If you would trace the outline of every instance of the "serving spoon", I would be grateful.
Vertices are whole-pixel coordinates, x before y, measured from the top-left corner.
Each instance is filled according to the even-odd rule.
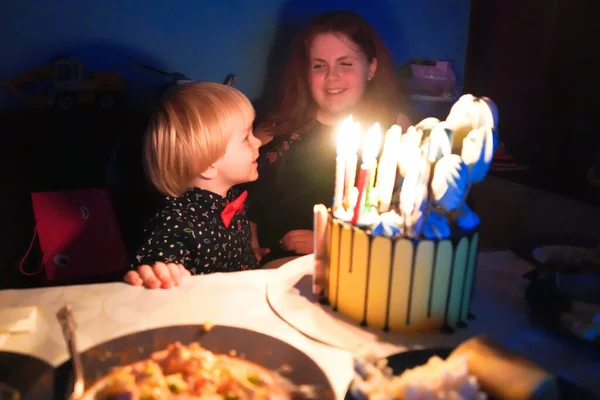
[[[80,355],[77,349],[76,338],[76,324],[73,317],[72,308],[68,303],[57,312],[56,316],[61,326],[63,334],[71,359],[74,379],[73,390],[68,400],[77,400],[81,398],[84,392],[84,384],[83,369]]]

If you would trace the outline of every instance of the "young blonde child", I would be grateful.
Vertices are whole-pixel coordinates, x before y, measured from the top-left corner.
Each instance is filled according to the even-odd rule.
[[[235,271],[259,268],[252,249],[250,228],[244,205],[245,194],[231,188],[235,185],[256,180],[260,141],[252,133],[254,110],[250,102],[241,92],[227,85],[197,82],[178,86],[169,91],[154,113],[144,139],[145,168],[150,181],[166,198],[163,206],[151,220],[145,232],[145,241],[137,252],[135,263],[123,279],[128,283],[153,289],[177,286],[185,275]]]

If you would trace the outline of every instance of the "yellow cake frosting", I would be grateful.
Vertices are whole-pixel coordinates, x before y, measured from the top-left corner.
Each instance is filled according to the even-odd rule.
[[[324,297],[333,309],[363,325],[397,332],[431,330],[441,328],[448,331],[464,325],[469,318],[475,271],[477,261],[479,232],[476,230],[446,239],[428,239],[392,238],[371,235],[368,231],[339,220],[329,214],[325,236],[326,247]]]

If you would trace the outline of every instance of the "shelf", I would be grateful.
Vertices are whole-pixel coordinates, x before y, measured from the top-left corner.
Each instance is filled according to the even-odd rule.
[[[454,103],[458,98],[458,96],[446,97],[431,96],[425,95],[413,94],[415,95],[410,95],[406,97],[408,100],[413,101],[429,102],[444,103]]]

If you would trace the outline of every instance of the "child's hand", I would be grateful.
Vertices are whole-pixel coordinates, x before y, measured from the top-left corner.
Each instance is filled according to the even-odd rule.
[[[309,254],[313,252],[313,230],[293,230],[286,233],[280,242],[281,245],[284,250],[294,251],[298,254]]]
[[[156,289],[161,288],[166,289],[180,285],[182,277],[192,275],[184,266],[180,264],[156,262],[153,266],[146,265],[142,265],[137,268],[137,271],[130,271],[125,275],[124,280],[125,282],[135,286],[144,286],[149,289]]]

